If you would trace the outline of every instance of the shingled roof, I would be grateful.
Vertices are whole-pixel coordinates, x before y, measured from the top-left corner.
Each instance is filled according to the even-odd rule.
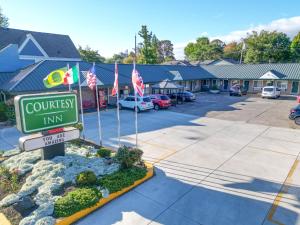
[[[56,34],[39,32],[23,30],[7,28],[0,28],[0,50],[6,47],[10,44],[16,44],[20,47],[26,39],[28,34],[31,34],[33,37],[47,54],[49,57],[64,58],[80,58],[80,55],[70,37],[67,35]]]

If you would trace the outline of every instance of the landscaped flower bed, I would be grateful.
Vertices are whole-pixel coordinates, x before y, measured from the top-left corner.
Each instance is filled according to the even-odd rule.
[[[152,167],[149,175],[149,170],[141,160],[142,153],[140,150],[123,147],[117,153],[86,142],[79,141],[66,144],[66,155],[56,157],[51,160],[41,160],[41,153],[39,150],[30,152],[25,152],[6,158],[0,165],[0,224],[3,225],[3,214],[10,220],[11,224],[31,225],[36,224],[69,224],[73,222],[120,195],[152,176],[153,172]]]

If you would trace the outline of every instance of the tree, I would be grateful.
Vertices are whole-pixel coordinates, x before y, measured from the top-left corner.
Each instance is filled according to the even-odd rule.
[[[175,59],[173,51],[173,45],[171,41],[169,40],[161,40],[163,41],[159,41],[159,50],[158,48],[160,60],[161,62],[165,62],[170,61]]]
[[[8,28],[9,24],[8,22],[8,18],[2,13],[2,9],[0,6],[0,28]]]
[[[290,57],[290,40],[287,35],[281,32],[274,31],[270,32],[264,30],[259,33],[255,31],[252,32],[252,34],[248,34],[247,38],[245,40],[246,46],[247,44],[247,49],[245,57],[245,63],[270,63],[285,62],[289,61]]]
[[[223,57],[225,58],[229,58],[237,60],[241,59],[240,58],[242,46],[242,43],[239,43],[239,44],[236,42],[231,42],[224,46],[223,51]]]
[[[135,57],[135,53],[134,52],[130,52],[128,56],[127,57],[123,59],[123,63],[126,64],[132,64],[134,60]]]
[[[300,62],[300,31],[293,39],[290,46],[291,56],[293,62]]]
[[[142,44],[141,42],[140,44],[141,48],[139,54],[138,63],[147,64],[153,64],[157,63],[157,53],[155,47],[153,47],[152,38],[152,32],[149,32],[146,25],[143,25],[141,29],[138,34],[143,40]]]
[[[102,63],[105,61],[105,58],[101,56],[98,52],[98,50],[93,50],[88,46],[84,47],[86,48],[84,50],[80,45],[78,49],[78,50],[80,54],[82,60],[89,62]]]
[[[117,62],[119,63],[123,63],[123,61],[127,56],[128,58],[128,52],[127,50],[124,52],[120,52],[119,54],[115,54],[111,57],[113,58],[107,58],[105,61],[105,63],[113,63]]]
[[[208,38],[206,37],[199,37],[196,41],[196,43],[188,43],[184,50],[186,56],[189,60],[193,61],[202,60],[200,61],[211,59],[218,59],[222,57],[224,44],[222,41],[218,40],[214,40],[210,42]]]

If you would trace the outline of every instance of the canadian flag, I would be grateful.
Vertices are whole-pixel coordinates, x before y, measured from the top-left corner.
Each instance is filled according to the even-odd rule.
[[[112,90],[112,96],[118,95],[118,66],[116,62],[115,64],[115,75],[114,86]]]

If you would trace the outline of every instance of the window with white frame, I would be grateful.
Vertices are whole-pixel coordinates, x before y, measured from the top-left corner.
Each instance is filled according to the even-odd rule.
[[[254,80],[253,83],[253,89],[256,90],[261,90],[263,86],[263,82],[260,80]]]
[[[287,91],[288,86],[288,82],[286,81],[277,81],[277,87],[281,90],[283,91]]]

